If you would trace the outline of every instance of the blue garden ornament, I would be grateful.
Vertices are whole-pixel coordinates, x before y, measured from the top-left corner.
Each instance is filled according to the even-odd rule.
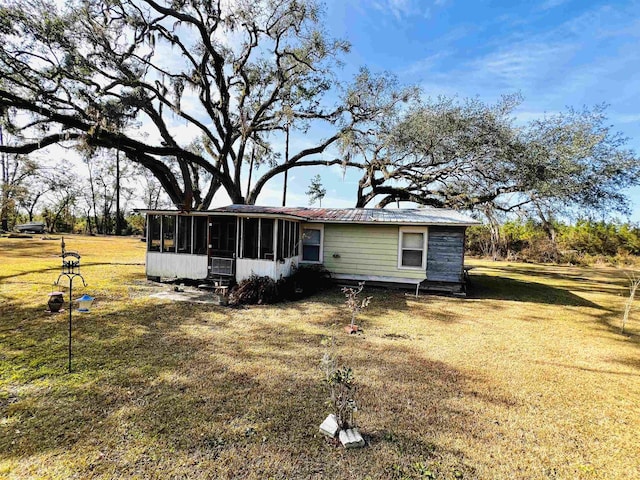
[[[94,301],[94,297],[89,296],[91,295],[84,294],[84,295],[75,301],[78,302],[79,306],[78,311],[81,312],[89,312],[93,301]]]

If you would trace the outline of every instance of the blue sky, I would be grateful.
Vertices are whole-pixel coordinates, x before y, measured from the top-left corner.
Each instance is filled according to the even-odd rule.
[[[326,27],[330,35],[348,40],[353,45],[341,74],[347,80],[364,64],[374,71],[388,71],[397,75],[403,84],[419,84],[428,95],[476,96],[488,102],[494,102],[503,94],[520,92],[526,99],[516,113],[522,121],[563,110],[568,106],[581,107],[605,102],[610,105],[608,111],[610,124],[630,138],[629,146],[640,153],[640,1],[603,2],[578,0],[550,0],[538,2],[447,0],[328,0],[326,4]],[[348,173],[344,176],[338,168],[331,170],[295,169],[290,176],[288,205],[304,205],[308,202],[304,193],[312,176],[319,172],[328,191],[322,206],[353,206],[357,175]],[[258,203],[277,204],[281,179],[273,179]],[[640,221],[640,188],[630,193],[633,204],[632,221]]]

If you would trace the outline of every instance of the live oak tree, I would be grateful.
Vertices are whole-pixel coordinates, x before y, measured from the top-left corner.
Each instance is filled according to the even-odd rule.
[[[600,218],[609,213],[629,214],[628,198],[625,191],[630,187],[640,184],[640,160],[634,152],[626,147],[628,139],[618,132],[614,131],[607,121],[605,105],[597,105],[593,108],[573,109],[535,119],[518,129],[519,140],[523,147],[521,155],[514,156],[510,161],[509,174],[513,185],[518,187],[508,198],[498,197],[491,202],[480,205],[479,209],[488,221],[492,236],[492,249],[495,253],[499,248],[500,214],[506,212],[516,212],[522,217],[533,219],[539,222],[551,243],[547,254],[551,260],[558,258],[556,219],[562,216],[591,215],[595,213]]]
[[[255,203],[268,180],[295,167],[347,163],[342,159],[323,160],[317,156],[343,137],[403,99],[401,95],[386,98],[387,104],[360,101],[354,93],[373,77],[364,70],[350,87],[337,96],[335,72],[341,54],[349,50],[346,42],[329,38],[320,27],[321,10],[314,0],[238,0],[234,1],[180,0],[170,2],[151,0],[72,1],[60,12],[52,1],[8,1],[0,9],[0,106],[17,111],[16,129],[22,130],[26,141],[18,145],[0,147],[0,152],[25,154],[58,143],[115,149],[153,173],[178,208],[207,208],[218,190],[223,189],[234,203]],[[287,128],[293,133],[319,127],[330,132],[314,146],[292,152],[284,161],[275,146]],[[263,167],[248,194],[242,192],[250,158],[254,165]],[[137,132],[131,127],[132,121],[141,127]]]
[[[454,99],[441,97],[424,101],[414,100],[408,109],[398,110],[369,130],[356,132],[342,145],[348,155],[358,155],[364,159],[357,195],[357,206],[362,207],[373,204],[381,208],[393,202],[412,202],[423,205],[468,208],[491,201],[503,195],[519,191],[522,186],[513,180],[512,159],[523,155],[524,147],[513,126],[510,114],[518,100],[518,96],[505,96],[496,106],[489,106],[475,99],[458,102]]]
[[[523,124],[517,124],[514,109],[522,102],[519,95],[504,96],[496,105],[488,105],[477,99],[458,100],[444,97],[415,102],[369,131],[354,133],[343,146],[349,155],[361,154],[363,174],[358,186],[357,206],[362,207],[372,204],[383,207],[395,201],[408,201],[423,205],[473,209],[498,223],[497,216],[500,212],[522,211],[541,218],[552,238],[551,223],[547,221],[548,212],[563,213],[593,209],[626,212],[629,205],[623,189],[640,183],[640,160],[634,152],[626,147],[627,139],[606,124],[605,108],[600,106],[580,111],[573,110],[551,115]]]
[[[113,148],[153,174],[179,209],[207,208],[218,191],[223,189],[234,203],[255,203],[268,181],[294,167],[339,164],[361,170],[356,206],[386,206],[395,201],[473,209],[495,216],[499,211],[527,210],[545,218],[560,207],[625,209],[621,188],[639,183],[640,171],[637,156],[625,148],[625,140],[605,125],[603,111],[596,109],[546,117],[526,125],[514,123],[514,110],[521,98],[508,95],[492,106],[475,99],[460,101],[448,98],[420,101],[420,91],[400,88],[394,78],[361,70],[351,85],[341,88],[335,74],[341,55],[349,49],[345,42],[330,39],[321,29],[321,11],[313,0],[158,1],[154,0],[71,1],[61,13],[50,1],[6,2],[0,9],[0,110],[13,112],[10,128],[23,139],[17,144],[0,146],[0,154],[27,154],[54,144],[74,145],[84,150]],[[313,146],[281,155],[279,144],[293,145],[288,138],[311,130],[329,132]],[[317,157],[335,144],[342,156],[327,160]]]
[[[629,140],[607,123],[605,104],[579,110],[572,109],[531,121],[524,130],[522,135],[528,154],[517,164],[516,181],[527,187],[516,206],[531,217],[539,219],[550,240],[555,241],[556,234],[552,217],[579,212],[598,212],[598,217],[608,212],[629,213],[628,197],[625,192],[627,188],[640,184],[640,160],[632,150],[626,147]]]

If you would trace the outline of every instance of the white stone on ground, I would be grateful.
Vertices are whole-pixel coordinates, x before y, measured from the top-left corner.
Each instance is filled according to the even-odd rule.
[[[334,414],[330,414],[322,423],[320,426],[320,432],[325,435],[332,438],[335,436],[339,429],[339,427],[337,423],[336,418]]]
[[[341,430],[339,436],[340,441],[345,448],[357,448],[365,446],[365,441],[357,429],[353,429]]]

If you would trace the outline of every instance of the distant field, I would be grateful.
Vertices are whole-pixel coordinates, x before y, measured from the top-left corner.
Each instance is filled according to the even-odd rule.
[[[80,251],[88,288],[74,288],[74,297],[87,293],[97,298],[93,313],[74,315],[74,373],[66,374],[67,316],[45,314],[47,296],[59,272],[59,241],[0,238],[0,478],[310,478],[621,479],[640,478],[640,311],[633,312],[626,335],[618,333],[628,280],[622,270],[473,261],[471,297],[464,299],[433,296],[412,297],[400,292],[371,290],[372,305],[360,318],[365,334],[349,337],[340,330],[349,321],[338,290],[303,301],[242,309],[175,303],[148,297],[163,287],[147,283],[144,274],[144,244],[134,239],[66,236],[67,249]],[[353,367],[359,384],[358,422],[369,446],[359,451],[346,451],[327,442],[316,431],[328,411],[320,367],[324,338],[335,330],[342,360]]]

